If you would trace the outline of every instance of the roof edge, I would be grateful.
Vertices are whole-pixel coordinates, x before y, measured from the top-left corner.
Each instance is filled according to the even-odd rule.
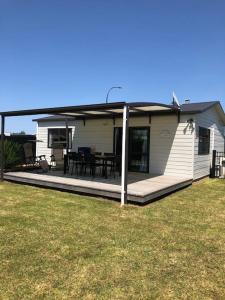
[[[218,107],[220,111],[220,115],[222,120],[223,120],[225,126],[225,113],[220,101],[213,101],[213,103],[207,107],[201,110],[199,109],[200,110],[186,111],[182,111],[182,108],[181,110],[181,114],[198,114],[203,113],[214,107]]]

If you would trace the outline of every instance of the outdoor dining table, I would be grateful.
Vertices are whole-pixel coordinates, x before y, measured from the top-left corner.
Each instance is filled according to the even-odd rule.
[[[116,156],[114,155],[95,155],[95,160],[98,161],[102,162],[102,168],[103,166],[102,175],[106,180],[108,178],[108,174],[107,170],[108,162],[110,162],[114,163],[114,162],[116,158]],[[66,174],[68,166],[68,157],[65,153],[64,158],[64,174]]]

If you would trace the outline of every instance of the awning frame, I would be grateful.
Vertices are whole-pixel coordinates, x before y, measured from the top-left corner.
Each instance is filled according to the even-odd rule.
[[[128,105],[130,109],[130,113],[132,113],[132,109],[138,113],[145,113],[149,112],[145,110],[141,110],[141,106],[143,108],[155,106],[159,108],[154,110],[148,111],[152,113],[155,112],[176,112],[180,109],[176,106],[152,102],[137,102],[133,103],[119,102],[114,103],[94,104],[74,106],[54,107],[48,108],[34,109],[22,110],[12,111],[0,112],[0,115],[7,117],[20,116],[37,115],[48,114],[52,115],[59,114],[69,115],[69,113],[79,113],[83,115],[78,117],[91,117],[95,116],[99,117],[101,115],[99,114],[96,115],[88,113],[88,109],[90,111],[102,112],[106,114],[101,114],[102,116],[106,116],[123,115],[123,109],[124,105]],[[121,112],[116,112],[115,110],[121,110]],[[112,110],[114,109],[114,113]]]
[[[122,163],[121,186],[121,206],[127,203],[128,189],[128,139],[129,116],[130,117],[134,115],[137,116],[145,115],[149,116],[149,123],[151,120],[151,116],[157,114],[177,114],[179,123],[180,119],[180,110],[177,106],[151,102],[128,103],[124,102],[117,102],[115,103],[85,105],[61,107],[50,108],[34,109],[14,111],[0,112],[1,118],[1,156],[0,169],[1,167],[0,180],[4,181],[4,173],[5,159],[4,150],[5,118],[8,117],[47,114],[65,116],[66,138],[66,152],[68,155],[68,144],[69,140],[68,133],[68,117],[74,117],[74,119],[82,119],[85,125],[86,118],[94,118],[98,119],[112,117],[115,123],[115,117],[122,116],[123,118],[123,126],[122,149]],[[74,113],[78,113],[77,117]]]

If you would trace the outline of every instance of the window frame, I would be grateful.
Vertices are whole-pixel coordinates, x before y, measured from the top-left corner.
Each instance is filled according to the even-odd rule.
[[[210,129],[205,127],[199,126],[198,131],[198,155],[209,155],[210,153],[211,136],[211,132]]]
[[[59,133],[59,130],[65,130],[65,135],[66,133],[66,128],[64,128],[60,127],[60,128],[55,127],[53,128],[48,128],[48,148],[53,149],[51,148],[56,148],[54,147],[53,146],[54,142],[51,146],[50,143],[50,132],[53,130],[58,130]],[[72,128],[68,128],[69,143],[68,148],[68,149],[72,149]],[[65,143],[63,142],[58,145],[63,145],[63,149],[66,149],[66,145],[63,144],[66,144],[66,137],[65,139]]]

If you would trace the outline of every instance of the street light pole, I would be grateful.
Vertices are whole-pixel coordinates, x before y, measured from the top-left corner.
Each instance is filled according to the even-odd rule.
[[[116,87],[111,87],[108,91],[106,98],[106,103],[108,103],[109,94],[112,89],[122,89],[122,87],[118,86],[114,86]]]

